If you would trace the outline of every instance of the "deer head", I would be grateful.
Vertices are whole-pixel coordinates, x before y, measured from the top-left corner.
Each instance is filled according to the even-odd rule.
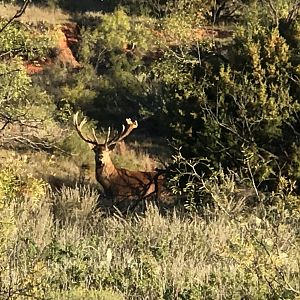
[[[85,137],[82,132],[82,128],[87,121],[85,117],[79,124],[78,119],[78,111],[73,118],[74,125],[77,132],[83,141],[89,144],[93,152],[94,150],[96,163],[103,165],[111,161],[109,155],[111,151],[115,148],[116,144],[120,142],[131,133],[132,130],[138,127],[137,121],[133,121],[129,118],[126,119],[126,124],[122,126],[122,131],[111,138],[111,129],[109,126],[104,143],[99,143],[98,139],[95,132],[94,128],[92,128],[92,138]]]

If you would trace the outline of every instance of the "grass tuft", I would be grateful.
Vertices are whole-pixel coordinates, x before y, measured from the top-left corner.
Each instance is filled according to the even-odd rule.
[[[50,24],[55,25],[64,23],[70,21],[70,15],[69,15],[58,8],[40,7],[32,4],[27,7],[25,13],[18,19],[23,22],[37,24],[35,23],[41,22]],[[0,4],[0,17],[10,19],[20,8],[19,6],[11,4]]]
[[[245,192],[238,192],[231,178],[225,178],[222,182],[212,179],[206,183],[216,207],[204,207],[202,215],[194,211],[184,212],[175,209],[162,216],[155,206],[149,204],[144,216],[129,215],[125,218],[117,214],[108,217],[97,206],[99,193],[92,185],[86,184],[67,186],[51,190],[45,181],[33,178],[34,171],[43,169],[44,173],[49,173],[55,170],[69,176],[75,183],[79,177],[79,171],[74,161],[58,156],[50,157],[40,153],[29,153],[20,157],[17,153],[1,151],[0,155],[8,162],[1,164],[0,181],[1,188],[0,199],[0,299],[23,299],[30,298],[47,299],[135,299],[200,299],[216,300],[227,299],[296,299],[300,294],[300,269],[299,214],[289,214],[289,210],[280,204],[276,207],[262,204],[251,212],[244,201]],[[72,168],[75,175],[70,176]]]

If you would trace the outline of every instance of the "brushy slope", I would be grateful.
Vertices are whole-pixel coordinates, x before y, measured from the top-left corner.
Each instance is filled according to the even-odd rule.
[[[164,54],[151,52],[156,45],[150,37],[157,31],[153,22],[144,27],[121,9],[112,14],[93,19],[98,25],[83,32],[81,55],[82,69],[70,73],[66,67],[57,65],[46,74],[31,79],[24,73],[19,73],[21,85],[11,84],[11,77],[16,80],[14,65],[3,61],[4,75],[8,78],[5,85],[7,92],[3,94],[9,113],[11,108],[11,94],[20,108],[13,112],[13,122],[24,122],[23,111],[27,112],[27,99],[52,102],[51,122],[59,120],[66,128],[74,109],[97,111],[93,118],[106,122],[116,121],[133,107],[132,115],[156,115],[154,110],[166,113],[160,125],[171,124],[187,148],[196,147],[197,161],[201,161],[207,149],[211,149],[215,167],[213,175],[199,176],[193,162],[179,160],[178,179],[182,175],[191,175],[182,189],[173,189],[179,194],[183,190],[191,201],[196,199],[200,208],[197,214],[193,205],[162,213],[150,204],[143,215],[109,215],[97,209],[97,202],[102,200],[92,173],[92,153],[66,131],[63,146],[64,151],[76,153],[77,164],[66,158],[51,153],[45,158],[39,151],[32,155],[4,153],[0,163],[0,299],[237,299],[300,299],[300,282],[299,197],[294,179],[298,179],[298,146],[286,126],[299,111],[298,98],[287,97],[287,80],[298,78],[298,64],[293,69],[294,57],[289,58],[286,41],[277,30],[271,32],[257,31],[257,42],[253,42],[251,32],[247,30],[233,43],[237,59],[241,55],[249,60],[248,73],[242,74],[246,64],[240,63],[233,69],[224,69],[219,61],[211,61],[203,71],[217,70],[202,82],[201,69],[191,69],[191,65],[205,67],[197,55],[203,53],[208,59],[216,43],[198,45],[196,53],[189,43],[191,35],[186,34],[192,23],[184,25],[185,15],[175,14],[164,20],[163,24],[173,39],[172,32],[177,33],[186,47],[180,58],[171,46]],[[138,159],[135,151],[127,150],[123,157],[114,156],[116,164],[142,170],[156,167],[148,155],[141,152]],[[271,144],[277,152],[277,145],[285,156],[271,155],[253,142],[252,132],[243,131],[250,124],[255,124],[259,130],[254,132],[259,142],[269,145],[269,135],[286,134]],[[244,112],[250,112],[248,119],[240,119],[234,107],[241,106],[231,95],[242,95],[252,106]],[[268,179],[269,174],[275,175],[277,187],[262,194],[255,186],[262,179]],[[233,162],[232,157],[240,164],[241,178],[231,177],[227,162]],[[156,71],[156,82],[142,57],[147,54],[151,64],[155,58],[160,62],[151,70]],[[212,103],[206,96],[215,97],[217,113],[212,115],[213,109],[201,104]],[[154,100],[165,100],[171,106],[147,105],[152,96]],[[289,162],[281,141],[289,141],[292,149]],[[226,156],[215,157],[215,153],[223,153],[223,149],[235,151],[229,160]],[[224,85],[223,94],[213,93],[215,81]],[[57,137],[65,131],[49,126],[49,121],[46,125]],[[261,125],[263,120],[270,121],[270,115],[273,122],[266,130]],[[50,115],[50,106],[41,106],[45,115]],[[114,111],[110,112],[111,102],[118,95]],[[275,82],[273,74],[281,74],[283,81]],[[212,90],[206,95],[202,93],[206,83]],[[2,51],[15,52],[15,43]],[[219,112],[219,103],[224,103],[224,117]],[[30,42],[30,48],[36,56],[36,43]],[[24,49],[28,49],[24,35],[20,44]],[[254,81],[251,74],[256,74],[262,80]],[[102,59],[109,63],[103,71]],[[11,29],[18,36],[20,29]],[[254,189],[257,197],[251,202]],[[234,128],[242,128],[242,135],[238,132]],[[54,20],[48,22],[56,24],[62,22]],[[101,113],[105,114],[107,119],[101,119]],[[293,176],[288,163],[294,168]],[[60,183],[50,182],[52,177]],[[12,41],[7,35],[3,40]],[[293,91],[297,96],[298,85]],[[285,168],[288,176],[283,172],[281,166]],[[270,86],[265,85],[271,77]],[[239,123],[232,122],[236,116]],[[270,46],[262,49],[261,44]],[[253,19],[253,24],[261,25]]]
[[[150,205],[145,215],[121,217],[117,215],[108,217],[95,208],[99,196],[97,192],[87,187],[65,188],[56,192],[50,192],[43,181],[34,179],[27,173],[19,177],[14,174],[18,166],[10,167],[1,170],[0,245],[1,256],[0,263],[0,298],[7,299],[79,299],[83,297],[89,299],[297,299],[300,291],[299,275],[300,247],[297,219],[286,214],[286,210],[277,208],[276,213],[270,208],[263,206],[251,211],[241,204],[238,213],[233,213],[224,208],[227,200],[223,197],[223,209],[217,207],[205,209],[201,215],[170,210],[167,215],[161,215],[156,208]],[[20,167],[17,173],[22,174]],[[243,202],[242,198],[237,200]]]

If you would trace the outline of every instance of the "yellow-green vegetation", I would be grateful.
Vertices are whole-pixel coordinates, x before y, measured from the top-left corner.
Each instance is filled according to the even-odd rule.
[[[59,8],[34,5],[30,5],[26,10],[26,12],[20,17],[20,21],[27,23],[31,23],[35,24],[39,22],[43,22],[49,24],[55,25],[67,22],[70,20],[70,15]],[[5,4],[1,3],[0,6],[0,13],[1,17],[7,18],[11,18],[20,7],[12,4]]]
[[[59,192],[46,193],[46,187],[44,182],[31,179],[30,173],[22,177],[22,166],[15,162],[1,172],[0,182],[6,201],[1,201],[1,229],[0,292],[2,298],[21,299],[28,297],[46,299],[82,299],[81,297],[89,299],[239,299],[246,297],[253,299],[297,299],[300,291],[299,278],[299,259],[300,247],[297,230],[297,219],[274,211],[280,207],[269,208],[263,205],[250,211],[241,203],[238,210],[230,210],[231,181],[224,183],[216,203],[223,203],[213,209],[205,209],[202,215],[195,213],[183,214],[177,211],[169,211],[164,217],[151,204],[144,216],[129,216],[125,218],[117,215],[105,217],[102,212],[96,210],[97,192],[86,188],[64,188]],[[243,196],[235,199],[237,203],[243,200]]]
[[[299,237],[300,205],[300,113],[299,1],[256,0],[216,1],[190,0],[145,0],[77,1],[63,0],[31,1],[22,16],[1,30],[19,8],[19,1],[3,0],[0,6],[0,272],[0,299],[182,299],[234,300],[247,299],[300,299],[300,241]],[[116,210],[109,211],[102,208],[107,200],[95,178],[94,153],[75,131],[72,124],[72,115],[78,111],[89,119],[83,133],[90,138],[93,127],[99,140],[105,139],[108,126],[114,134],[129,117],[138,121],[139,126],[111,157],[116,166],[133,170],[150,171],[167,163],[166,179],[170,200],[177,204],[167,210],[148,202],[145,211],[123,215]],[[68,55],[77,61],[76,68],[55,58]],[[39,62],[38,71],[30,73],[26,65]],[[59,24],[72,20],[62,31]]]
[[[10,58],[18,56],[21,57],[25,57],[30,60],[36,59],[43,60],[48,54],[49,48],[53,48],[55,44],[55,37],[53,32],[44,27],[44,32],[40,32],[39,30],[32,28],[31,29],[22,23],[18,22],[12,26],[7,27],[4,34],[0,36],[1,47],[0,48],[1,53],[3,58]],[[1,20],[0,24],[0,28],[2,28],[6,22],[6,20]]]

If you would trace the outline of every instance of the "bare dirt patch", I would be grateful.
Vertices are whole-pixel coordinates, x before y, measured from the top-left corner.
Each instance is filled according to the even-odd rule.
[[[62,25],[61,24],[58,34],[59,37],[55,49],[55,58],[47,58],[43,60],[31,62],[25,62],[24,64],[26,67],[28,74],[32,75],[38,73],[43,72],[43,70],[50,67],[53,63],[57,62],[67,67],[76,69],[80,67],[80,65],[71,51],[70,46],[74,46],[78,43],[78,39],[79,31],[77,26],[73,23],[66,23]]]

